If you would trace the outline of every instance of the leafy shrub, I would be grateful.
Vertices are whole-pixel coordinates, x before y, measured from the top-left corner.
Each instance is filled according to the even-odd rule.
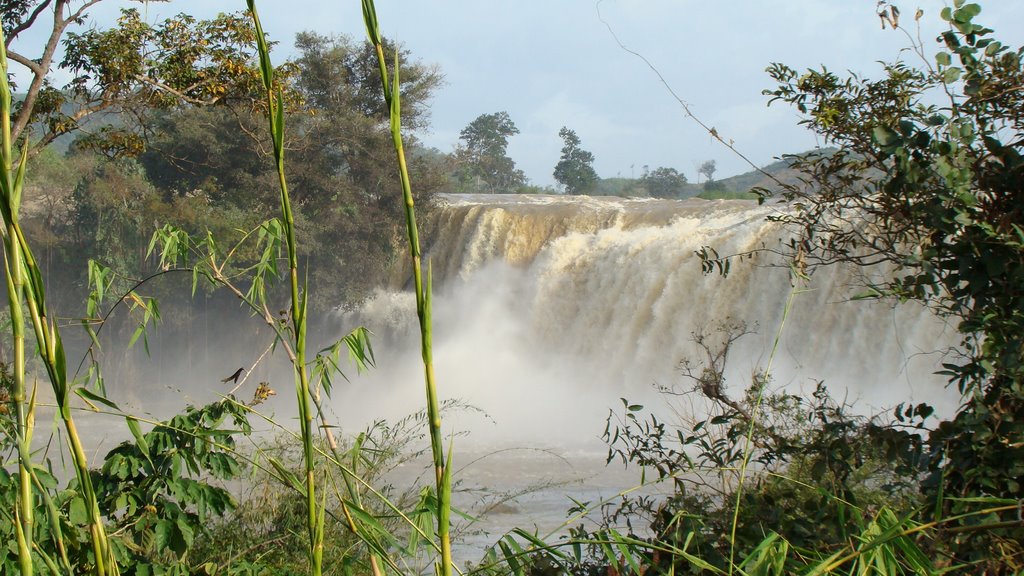
[[[237,479],[244,466],[235,452],[236,436],[250,433],[245,407],[228,398],[202,407],[193,407],[143,433],[138,420],[128,419],[135,440],[123,442],[107,453],[100,468],[89,472],[110,534],[112,550],[119,563],[132,574],[171,573],[189,574],[205,562],[190,552],[196,538],[206,534],[212,522],[234,508],[237,503],[222,483]],[[87,527],[88,520],[78,481],[74,478],[62,486],[50,461],[33,469],[34,480],[39,489],[34,504],[37,518],[34,541],[39,546],[37,560],[42,564],[44,558],[85,572],[95,565]],[[0,474],[0,498],[5,501],[4,511],[13,510],[19,475],[2,470]],[[5,547],[0,562],[3,574],[18,572],[17,552]],[[2,522],[0,526],[0,536],[7,542],[15,541],[14,522]],[[6,462],[14,447],[12,442],[3,444]],[[5,430],[10,423],[10,414],[4,413],[0,420]]]
[[[725,325],[712,334],[695,334],[695,341],[705,356],[700,363],[683,362],[680,367],[690,386],[662,389],[665,395],[687,399],[690,405],[706,408],[705,416],[695,419],[679,413],[669,422],[624,399],[621,410],[610,412],[603,437],[608,445],[608,461],[643,470],[666,494],[629,495],[601,506],[602,521],[596,530],[575,529],[574,539],[588,544],[586,553],[562,564],[576,574],[590,574],[622,569],[630,562],[666,573],[686,574],[727,569],[740,559],[750,562],[773,546],[790,547],[800,553],[774,555],[790,574],[849,549],[850,543],[883,523],[898,531],[905,520],[900,517],[917,509],[922,501],[918,489],[927,467],[923,422],[932,412],[926,405],[900,407],[894,420],[855,415],[849,406],[835,402],[821,382],[809,398],[772,390],[766,376],[756,373],[741,397],[735,399],[726,392],[724,370],[730,346],[746,331],[741,325]],[[620,541],[619,553],[609,554],[606,543]],[[926,542],[908,542],[911,549]],[[902,559],[897,563],[905,568],[911,563]]]

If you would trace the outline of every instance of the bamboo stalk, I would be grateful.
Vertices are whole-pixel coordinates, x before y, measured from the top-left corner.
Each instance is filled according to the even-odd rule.
[[[30,451],[31,433],[27,412],[25,376],[25,320],[20,298],[24,283],[20,246],[12,239],[16,237],[13,223],[8,222],[4,237],[6,281],[11,322],[13,353],[13,368],[12,373],[13,387],[11,399],[16,417],[16,438],[18,445],[18,462],[19,478],[17,508],[19,566],[23,575],[34,574],[28,543],[33,537],[34,510],[31,480],[31,458]],[[13,199],[16,183],[13,177],[13,155],[11,134],[10,113],[12,105],[10,89],[7,80],[7,65],[4,35],[0,27],[0,73],[4,74],[0,87],[0,123],[2,127],[2,155],[4,200]],[[13,212],[15,208],[12,201],[4,212]]]
[[[452,570],[450,523],[451,479],[442,445],[441,420],[432,355],[431,282],[429,267],[424,281],[421,262],[422,258],[415,215],[414,201],[401,132],[401,117],[398,57],[396,52],[394,67],[394,81],[389,83],[386,57],[373,0],[362,0],[363,14],[369,40],[374,46],[377,57],[383,93],[390,112],[391,130],[399,171],[403,194],[408,239],[413,270],[414,285],[421,336],[421,353],[424,371],[428,424],[435,475],[438,506],[436,521],[441,550],[440,575],[451,576]]]
[[[65,358],[58,330],[48,319],[42,276],[18,221],[18,215],[27,161],[27,147],[24,149],[16,169],[14,163],[10,125],[11,96],[7,76],[7,61],[4,37],[0,26],[0,73],[4,74],[0,86],[0,123],[2,127],[2,161],[0,165],[3,197],[0,207],[4,221],[5,264],[12,320],[20,316],[21,328],[14,327],[15,350],[16,394],[20,393],[19,420],[19,470],[23,477],[19,483],[19,525],[25,546],[19,540],[19,550],[27,548],[32,536],[32,515],[23,513],[31,503],[31,462],[27,461],[30,420],[24,413],[24,318],[21,306],[25,305],[30,314],[37,344],[37,353],[44,363],[68,437],[72,459],[88,515],[88,527],[96,563],[95,571],[98,576],[120,573],[111,555],[106,533],[88,470],[87,459],[71,415]],[[21,567],[23,574],[32,569],[22,560]]]
[[[34,574],[28,546],[22,547],[23,539],[31,539],[34,533],[33,528],[34,519],[33,492],[31,482],[31,460],[30,447],[32,430],[29,424],[25,380],[25,342],[24,335],[25,325],[23,312],[19,296],[23,283],[20,264],[20,253],[18,245],[8,240],[12,235],[9,226],[5,241],[5,264],[8,298],[11,317],[14,362],[12,373],[13,387],[11,399],[16,417],[16,439],[18,447],[18,467],[19,479],[17,509],[20,569],[23,575]],[[9,123],[6,105],[3,112],[5,124]]]
[[[263,82],[267,98],[269,127],[274,146],[274,154],[280,192],[281,215],[286,237],[291,298],[291,316],[295,355],[294,362],[296,393],[304,455],[307,516],[307,527],[309,546],[310,573],[314,576],[319,576],[322,572],[323,538],[323,516],[316,498],[315,465],[313,443],[313,413],[308,371],[305,363],[306,329],[306,300],[299,288],[296,243],[293,216],[284,168],[284,117],[280,91],[275,94],[273,83],[273,69],[265,36],[259,19],[254,0],[246,0],[255,27]]]

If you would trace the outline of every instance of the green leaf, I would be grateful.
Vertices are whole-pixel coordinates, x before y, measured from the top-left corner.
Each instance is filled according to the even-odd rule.
[[[174,525],[170,520],[164,519],[159,519],[154,527],[155,545],[158,551],[163,551],[169,549],[171,546],[174,533]]]
[[[982,11],[981,6],[975,3],[967,4],[953,12],[953,20],[958,23],[968,23]]]
[[[89,516],[87,512],[84,500],[79,496],[75,496],[70,502],[69,506],[68,517],[73,524],[80,525],[84,525],[88,523]]]
[[[499,540],[498,545],[501,550],[506,563],[508,566],[510,571],[516,576],[525,576],[525,572],[522,565],[519,561],[518,557],[518,553],[513,550],[509,543],[515,544],[513,539],[507,537]]]
[[[948,67],[951,63],[951,58],[949,53],[943,51],[936,54],[935,59],[937,63],[940,67]]]
[[[379,520],[352,502],[347,500],[344,503],[347,509],[360,528],[366,529],[377,537],[381,537],[389,542],[394,542],[395,538],[390,532]]]
[[[96,393],[92,392],[85,388],[81,387],[75,388],[75,393],[83,399],[95,411],[100,411],[93,402],[97,402],[115,410],[120,411],[122,410],[112,401]]]
[[[362,0],[362,10],[366,29],[368,37],[371,43],[375,45],[381,43],[381,37],[377,17],[373,0]]]
[[[305,493],[305,488],[294,473],[286,468],[278,459],[268,455],[268,460],[277,472],[281,480],[286,482],[292,489],[301,494]]]
[[[176,525],[178,531],[184,543],[186,548],[191,547],[194,540],[194,534],[195,530],[191,524],[187,521],[187,517],[183,515],[177,518]]]
[[[142,432],[137,419],[131,416],[126,417],[126,422],[130,430],[136,441],[136,443],[139,449],[148,460],[150,459],[148,444]]]
[[[886,126],[880,125],[873,128],[873,136],[878,144],[884,147],[890,146],[900,141],[900,138],[897,132]]]
[[[868,287],[868,288],[856,294],[851,298],[854,300],[858,300],[877,299],[882,297],[884,294],[877,289],[873,287]]]

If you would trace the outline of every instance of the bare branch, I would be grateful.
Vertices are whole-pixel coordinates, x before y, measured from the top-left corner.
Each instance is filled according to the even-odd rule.
[[[45,76],[47,70],[41,67],[40,64],[15,51],[8,51],[7,55],[9,59],[28,68],[35,76]]]
[[[184,88],[184,91],[170,87],[143,74],[138,74],[134,78],[141,83],[149,85],[157,89],[171,94],[177,97],[183,101],[198,106],[208,106],[220,102],[222,98],[218,96],[206,100],[190,97],[184,92],[202,86],[202,82]]]
[[[57,0],[53,7],[53,25],[49,38],[44,46],[42,54],[35,66],[28,67],[33,71],[33,78],[27,91],[21,108],[11,128],[12,138],[16,139],[20,137],[28,125],[37,99],[52,65],[54,55],[62,37],[70,24],[78,21],[88,9],[103,0],[88,0],[81,6],[67,17],[63,16],[64,9],[69,5],[69,0]]]
[[[605,0],[597,0],[596,7],[598,18],[606,27],[616,43],[622,50],[640,59],[658,78],[660,82],[670,94],[682,107],[686,117],[690,118],[712,137],[740,158],[756,171],[781,186],[785,186],[782,182],[752,161],[735,147],[733,140],[727,140],[721,136],[715,127],[707,124],[694,114],[689,104],[678,95],[661,73],[644,55],[626,46],[619,38],[612,27],[604,18],[600,10],[600,4]]]
[[[36,19],[48,6],[52,0],[45,0],[40,5],[36,7],[30,15],[29,18],[13,29],[7,36],[6,44],[9,46],[14,39],[22,32],[30,28],[34,23]],[[9,51],[7,55],[11,55]]]
[[[83,4],[80,8],[69,16],[65,21],[65,29],[67,23],[79,20],[89,8],[103,0],[89,0]],[[67,2],[61,2],[62,4]]]

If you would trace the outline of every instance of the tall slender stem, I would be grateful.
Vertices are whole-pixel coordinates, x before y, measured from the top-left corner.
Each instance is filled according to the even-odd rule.
[[[24,548],[32,538],[32,514],[25,514],[26,506],[31,506],[31,485],[26,489],[26,482],[31,482],[31,463],[28,459],[28,443],[31,435],[29,414],[25,416],[24,383],[24,332],[25,324],[21,306],[25,306],[30,314],[37,345],[37,354],[45,366],[68,438],[72,460],[87,513],[90,538],[95,558],[95,573],[99,576],[120,573],[112,556],[88,469],[87,459],[71,415],[68,380],[63,347],[59,332],[48,316],[42,275],[18,221],[18,215],[27,161],[27,147],[15,166],[10,122],[11,95],[7,77],[7,62],[4,37],[0,26],[0,118],[2,129],[2,158],[0,162],[0,185],[2,192],[0,207],[4,222],[5,266],[8,278],[7,283],[13,324],[20,321],[20,327],[13,328],[15,340],[16,395],[20,393],[19,422],[19,470],[22,475],[19,485],[19,527],[21,531],[19,549]],[[22,559],[21,570],[26,574],[26,563]]]
[[[269,55],[269,48],[256,9],[254,0],[246,0],[255,27],[263,82],[266,93],[269,127],[272,139],[280,192],[281,215],[286,237],[291,298],[291,317],[295,355],[293,362],[295,373],[296,393],[304,455],[307,520],[309,546],[310,574],[318,576],[322,573],[323,542],[322,515],[316,496],[313,426],[314,413],[312,404],[308,371],[306,365],[306,301],[304,291],[300,291],[299,284],[294,219],[290,202],[284,166],[284,116],[280,92],[275,93],[273,82],[273,68]]]
[[[437,531],[441,546],[440,574],[449,576],[452,571],[450,532],[450,520],[451,478],[444,452],[441,429],[441,419],[432,356],[431,285],[429,266],[426,280],[423,276],[421,262],[422,258],[415,215],[415,208],[401,131],[400,83],[397,56],[394,65],[394,80],[390,82],[382,37],[380,32],[373,0],[362,0],[364,20],[369,38],[376,51],[383,93],[390,112],[391,130],[402,188],[418,316],[421,334],[421,354],[424,367],[428,423],[435,475],[438,506],[437,515]]]
[[[33,536],[33,494],[31,480],[31,458],[30,451],[31,433],[27,413],[25,375],[25,322],[20,297],[24,284],[24,276],[21,264],[20,245],[11,239],[16,237],[13,222],[8,222],[4,239],[6,280],[13,342],[12,402],[16,416],[16,439],[18,443],[19,462],[18,517],[21,531],[19,541],[19,564],[23,575],[34,573],[30,553],[24,548]],[[0,71],[3,75],[0,99],[0,126],[2,137],[3,188],[8,198],[12,196],[16,184],[14,176],[10,115],[11,107],[11,96],[7,79],[7,65],[2,28],[0,30]],[[13,208],[9,206],[8,210],[13,212]]]
[[[18,490],[19,554],[20,569],[23,575],[31,575],[33,571],[30,553],[27,548],[27,541],[33,537],[34,510],[31,477],[31,458],[30,447],[32,431],[29,422],[25,378],[25,320],[19,296],[23,286],[23,276],[20,264],[20,248],[16,242],[8,241],[13,235],[9,225],[5,241],[5,266],[12,331],[13,347],[12,394],[11,398],[16,416],[16,437],[18,452],[19,486]],[[4,111],[5,134],[10,117]],[[26,541],[26,548],[22,548],[22,538]]]

